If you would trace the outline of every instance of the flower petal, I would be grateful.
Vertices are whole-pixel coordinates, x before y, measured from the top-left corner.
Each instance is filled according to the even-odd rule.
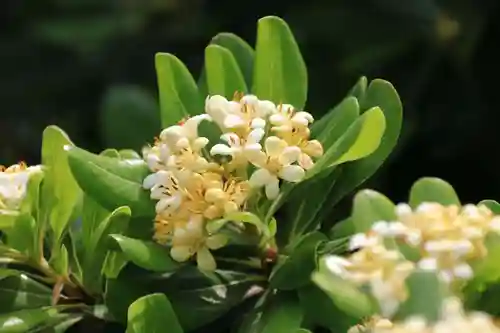
[[[180,262],[184,262],[188,260],[192,255],[192,253],[189,246],[175,246],[171,248],[170,253],[171,256],[175,261]]]
[[[265,134],[265,131],[261,128],[256,128],[258,129],[253,129],[248,135],[247,140],[247,144],[253,144],[258,143],[261,141]]]
[[[198,137],[193,141],[192,146],[193,151],[198,152],[209,144],[209,139],[205,137]]]
[[[210,188],[212,189],[208,189],[205,193],[204,199],[208,202],[211,203],[225,200],[226,196],[225,192],[221,189],[217,188]]]
[[[295,146],[290,146],[292,147],[285,147],[282,152],[280,157],[280,161],[283,165],[287,165],[292,163],[298,160],[301,154],[301,149]]]
[[[241,141],[238,135],[234,133],[223,133],[220,138],[227,143],[228,143],[229,146],[234,147],[238,147],[241,145]]]
[[[232,148],[226,145],[222,144],[215,144],[210,151],[210,154],[214,156],[214,155],[233,156],[234,151],[233,150]]]
[[[158,177],[157,173],[152,173],[145,178],[143,182],[143,188],[147,189],[151,189],[153,186],[157,184],[157,181]]]
[[[261,151],[261,147],[260,144],[253,144],[255,145],[251,145],[245,146],[244,155],[251,163],[258,167],[263,168],[265,167],[266,163],[267,157],[265,153]]]
[[[272,137],[268,137],[265,141],[265,146],[267,155],[274,157],[276,157],[280,155],[284,150],[287,146],[287,145],[285,141],[275,136],[270,136]]]
[[[307,170],[311,169],[314,165],[314,163],[310,156],[306,154],[303,153],[299,155],[298,163],[303,169]]]
[[[229,114],[224,120],[224,126],[228,128],[235,128],[247,126],[245,121],[241,116],[233,114]]]
[[[265,128],[266,124],[266,121],[264,119],[260,118],[256,118],[252,119],[250,127],[255,129],[260,128]]]
[[[289,165],[282,168],[279,174],[279,177],[289,182],[293,182],[295,183],[299,182],[304,178],[305,174],[305,172],[303,168],[297,165]]]
[[[221,234],[218,234],[210,236],[206,239],[206,246],[210,249],[215,250],[219,249],[223,247],[227,244],[228,240],[228,236]]]
[[[322,144],[317,140],[312,140],[307,142],[307,144],[302,148],[303,152],[313,157],[318,157],[322,156],[324,152]]]
[[[276,126],[280,126],[285,124],[287,119],[282,113],[275,113],[277,114],[272,114],[269,118],[270,123]]]
[[[278,178],[273,176],[272,180],[266,184],[265,189],[266,197],[271,200],[272,200],[278,197],[279,193],[279,182]]]
[[[200,270],[209,272],[210,271],[214,271],[216,268],[216,263],[214,258],[207,247],[202,247],[202,248],[198,250],[197,255],[197,259],[196,257],[198,267]]]
[[[258,102],[258,104],[256,110],[257,115],[261,117],[266,117],[264,116],[275,114],[277,111],[276,105],[272,102],[268,100],[262,100]]]
[[[254,171],[249,180],[250,185],[253,187],[261,187],[273,181],[275,177],[266,169],[262,168],[255,171]]]

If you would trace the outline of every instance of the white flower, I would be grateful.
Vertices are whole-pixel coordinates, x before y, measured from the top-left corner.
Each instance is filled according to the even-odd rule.
[[[33,174],[41,172],[42,170],[40,165],[28,167],[23,163],[13,165],[5,169],[0,167],[0,209],[17,210],[19,207],[26,194],[28,182],[30,178]]]
[[[179,184],[178,182],[171,172],[161,170],[157,172],[149,175],[143,180],[143,187],[146,189],[150,189],[151,193],[150,197],[153,199],[159,200],[156,205],[156,211],[158,214],[165,213],[170,213],[176,210],[182,204],[183,195],[179,188]]]
[[[150,147],[145,147],[142,151],[143,157],[151,171],[155,172],[159,170],[165,169],[169,158],[171,155],[171,151],[167,144],[160,141],[157,141],[154,146]]]
[[[408,233],[408,228],[402,223],[398,221],[391,222],[381,221],[376,221],[372,226],[371,230],[376,233],[384,237],[391,237],[404,236]]]
[[[198,127],[201,122],[205,120],[210,121],[212,120],[210,116],[206,114],[198,115],[188,118],[183,124],[171,126],[163,130],[160,135],[160,139],[168,144],[168,145],[172,151],[176,152],[189,146],[195,151],[199,151],[209,143],[207,138],[198,136]]]
[[[250,184],[254,187],[265,187],[265,192],[268,199],[273,199],[277,197],[279,193],[279,178],[289,182],[300,182],[303,178],[305,174],[304,169],[297,165],[292,165],[297,159],[300,153],[300,149],[296,147],[288,147],[285,141],[277,137],[271,136],[266,139],[265,144],[265,153],[261,151],[252,151],[248,156],[251,163],[259,168],[250,176]]]
[[[292,105],[288,104],[283,104],[278,107],[278,112],[270,116],[269,120],[272,125],[279,127],[285,126],[290,128],[297,127],[306,127],[314,121],[313,117],[310,113],[302,111],[296,111]]]
[[[251,131],[246,138],[242,139],[235,133],[225,133],[220,137],[228,144],[215,144],[210,151],[211,155],[223,155],[232,157],[232,163],[238,166],[246,164],[248,160],[246,156],[249,151],[254,153],[262,150],[262,146],[259,143],[265,135],[265,130],[258,128]]]
[[[412,209],[408,204],[404,203],[401,203],[396,206],[395,211],[397,216],[400,217],[408,216],[412,214]]]
[[[229,114],[233,114],[239,112],[241,106],[238,102],[228,101],[225,97],[218,95],[212,96],[207,96],[205,103],[205,110],[206,114],[210,115],[214,121],[221,129],[225,130],[224,122],[226,118]]]
[[[345,277],[348,273],[348,272],[345,267],[349,267],[353,264],[348,260],[342,257],[334,255],[329,255],[325,260],[325,264],[326,266],[332,273],[341,277]]]
[[[354,235],[350,238],[349,245],[349,250],[351,251],[361,249],[367,247],[373,247],[379,244],[380,244],[380,238],[376,235],[367,235],[364,233],[359,233]]]

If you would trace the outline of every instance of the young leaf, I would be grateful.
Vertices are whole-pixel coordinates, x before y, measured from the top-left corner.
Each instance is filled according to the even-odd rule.
[[[81,193],[80,189],[71,172],[65,151],[65,147],[73,145],[69,138],[62,130],[55,126],[49,126],[43,131],[42,146],[42,164],[46,166],[44,182],[42,188],[42,220],[38,222],[40,223],[38,235],[43,232],[45,221],[50,221],[50,225],[55,239],[55,245],[60,243],[63,234],[66,228],[76,203]]]
[[[355,97],[359,100],[357,101],[363,101],[364,98],[366,94],[368,83],[368,79],[364,76],[363,75],[351,89],[348,95]]]
[[[7,238],[7,245],[12,248],[27,255],[35,256],[36,251],[35,247],[37,243],[37,234],[36,236],[37,225],[35,219],[29,214],[21,214],[15,221],[14,226],[7,230],[3,230]]]
[[[19,333],[34,332],[34,330],[39,328],[48,322],[55,324],[59,323],[69,315],[60,314],[57,308],[40,308],[38,309],[30,309],[13,312],[0,315],[0,332],[13,333]]]
[[[145,176],[143,164],[133,160],[126,161],[107,157],[94,155],[76,148],[72,148],[67,151],[69,164],[72,172],[80,187],[94,200],[108,210],[112,210],[119,206],[129,206],[135,216],[141,216],[154,217],[154,204],[149,197],[148,192],[142,188],[142,180]]]
[[[20,215],[18,211],[15,211],[0,209],[0,230],[4,230],[12,228],[15,224],[15,222],[19,216]]]
[[[109,279],[114,279],[118,277],[121,270],[128,264],[128,260],[122,252],[117,252],[111,251],[106,254],[106,257],[104,261],[103,266],[102,272],[104,276]]]
[[[438,178],[424,177],[415,182],[410,191],[409,205],[415,208],[420,204],[424,202],[436,202],[445,205],[460,205],[460,201],[453,187],[448,183]]]
[[[442,306],[442,303],[445,296],[445,292],[440,280],[435,272],[416,270],[406,280],[409,296],[407,300],[401,305],[396,317],[399,318],[407,318],[410,316],[423,316],[430,322],[436,321],[439,317]]]
[[[362,158],[370,154],[378,147],[385,128],[385,120],[383,112],[378,108],[373,108],[359,117],[334,144],[328,147],[324,155],[317,161],[312,169],[310,169],[306,175],[306,179],[314,176],[326,168],[350,161]]]
[[[326,148],[332,145],[341,137],[360,115],[359,103],[355,97],[347,97],[320,119],[314,122],[311,127],[311,136],[319,140]]]
[[[286,103],[291,104],[298,109],[302,109],[305,105],[307,98],[307,89],[308,79],[306,66],[294,37],[287,23],[278,17],[270,16],[259,19],[258,25],[252,92],[260,98],[270,100],[276,103]]]
[[[126,333],[160,333],[165,332],[167,325],[169,333],[184,333],[180,325],[169,301],[164,294],[152,294],[140,298],[130,305],[128,312],[128,321]]]
[[[263,304],[247,315],[237,333],[288,333],[297,331],[301,327],[303,316],[303,312],[295,294],[281,292],[272,297],[268,297]]]
[[[330,239],[335,240],[343,238],[352,236],[353,235],[357,232],[355,224],[354,224],[352,216],[347,218],[336,223],[331,229],[328,235]]]
[[[278,262],[270,277],[270,287],[285,290],[289,290],[296,289],[310,282],[312,272],[316,269],[317,263],[317,250],[320,245],[327,240],[326,236],[319,232],[313,232],[303,236],[292,249],[290,255],[283,260]]]
[[[136,265],[147,270],[166,273],[176,271],[180,266],[180,264],[172,259],[168,249],[153,242],[140,240],[127,237],[122,235],[115,234],[110,236],[117,244],[127,259],[134,263]]]
[[[352,217],[356,232],[367,232],[371,227],[374,222],[381,221],[392,221],[396,220],[395,205],[385,196],[373,190],[363,190],[358,192],[354,198]]]
[[[246,93],[248,90],[242,73],[234,57],[230,51],[218,45],[209,45],[205,50],[205,65],[208,88],[210,95],[222,95],[229,99],[233,97],[236,92]]]
[[[155,60],[158,83],[161,117],[161,123],[163,128],[176,124],[183,118],[202,113],[204,109],[203,99],[200,95],[196,84],[189,71],[186,67],[178,58],[171,54],[165,53],[156,53]]]
[[[362,102],[362,110],[366,110],[378,106],[383,111],[386,123],[386,128],[379,146],[376,151],[369,156],[360,160],[355,161],[343,167],[342,175],[332,192],[330,198],[331,205],[335,204],[343,197],[354,189],[373,174],[381,165],[396,145],[400,132],[402,120],[402,105],[398,95],[395,89],[389,82],[375,78],[370,84]]]

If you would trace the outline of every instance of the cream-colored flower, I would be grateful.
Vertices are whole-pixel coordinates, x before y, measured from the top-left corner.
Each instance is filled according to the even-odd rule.
[[[150,198],[158,201],[156,205],[156,211],[159,215],[164,212],[171,213],[179,208],[183,200],[184,195],[180,189],[178,180],[176,178],[170,171],[161,170],[157,172],[149,175],[143,180],[143,187],[151,191]]]
[[[150,170],[154,172],[161,170],[166,170],[168,161],[171,155],[171,151],[167,144],[157,139],[153,146],[147,146],[142,149],[143,158],[147,164]]]
[[[262,128],[252,129],[246,138],[240,138],[236,133],[225,133],[221,137],[227,144],[215,144],[210,151],[211,155],[218,155],[229,156],[232,158],[230,164],[234,168],[243,167],[247,165],[248,161],[247,154],[248,152],[252,153],[263,150],[260,142],[266,133]]]
[[[18,210],[22,201],[26,195],[27,187],[30,178],[33,174],[41,172],[42,170],[40,165],[28,167],[25,163],[19,163],[6,168],[0,165],[0,209]]]
[[[216,267],[216,263],[214,258],[210,251],[218,249],[224,246],[227,242],[227,237],[221,234],[211,235],[206,235],[204,228],[204,218],[200,215],[192,215],[190,219],[183,228],[176,228],[173,234],[172,243],[172,247],[170,253],[173,259],[179,262],[185,262],[195,255],[198,267],[202,270],[207,271],[213,271]]]
[[[300,182],[303,178],[305,174],[304,169],[297,165],[291,165],[296,162],[300,154],[300,150],[296,147],[289,147],[284,140],[277,137],[272,136],[265,139],[265,153],[261,151],[251,152],[248,156],[250,162],[259,168],[251,175],[250,184],[254,187],[265,187],[265,192],[268,199],[273,199],[277,197],[279,193],[279,178],[289,182]]]
[[[187,147],[191,147],[192,151],[198,152],[208,144],[208,138],[198,136],[198,126],[203,121],[210,121],[212,120],[210,116],[206,114],[202,114],[191,117],[187,119],[179,125],[170,126],[162,131],[160,135],[160,140],[166,143],[174,153]]]
[[[205,201],[211,204],[204,213],[207,218],[212,219],[219,218],[238,211],[242,208],[246,201],[250,192],[250,185],[248,181],[242,181],[235,179],[229,179],[224,182],[224,184],[220,183],[210,188],[205,191]]]
[[[314,120],[313,116],[309,113],[304,111],[297,111],[292,105],[288,104],[282,104],[277,107],[277,112],[269,117],[269,120],[272,125],[278,127],[286,127],[290,131],[294,128],[307,127],[312,124]]]

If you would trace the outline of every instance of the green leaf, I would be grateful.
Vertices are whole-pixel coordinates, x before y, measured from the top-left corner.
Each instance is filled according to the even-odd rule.
[[[127,306],[139,297],[152,293],[164,293],[170,301],[184,330],[191,331],[216,320],[233,308],[262,290],[260,286],[264,283],[265,277],[236,272],[218,270],[212,273],[202,273],[192,266],[186,266],[173,274],[143,274],[133,274],[128,265],[120,274],[118,279],[108,280],[105,298],[106,304],[113,315],[120,321],[125,321]]]
[[[157,133],[161,130],[160,125],[159,108],[156,100],[150,93],[143,88],[137,86],[117,85],[110,88],[106,93],[99,112],[100,120],[100,132],[106,146],[118,148],[128,148],[141,149],[146,143],[152,139],[152,133]]]
[[[2,209],[0,209],[0,230],[4,230],[12,228],[15,224],[15,222],[18,218],[20,214],[19,213],[18,211],[14,211]]]
[[[130,305],[128,312],[128,321],[126,333],[162,333],[166,331],[166,327],[168,327],[167,331],[170,333],[183,333],[183,329],[181,327],[173,310],[172,306],[166,296],[162,294],[153,294],[140,298]]]
[[[119,156],[123,159],[127,160],[128,159],[135,159],[142,160],[142,156],[135,151],[130,149],[123,149],[119,151]]]
[[[147,168],[142,161],[134,160],[124,160],[91,154],[75,147],[68,150],[68,159],[72,172],[80,187],[99,204],[108,210],[112,210],[120,206],[127,206],[131,208],[134,216],[139,216],[154,217],[154,204],[147,191],[143,189],[142,184],[143,179],[147,176],[148,172]]]
[[[44,182],[42,186],[42,218],[39,233],[43,232],[45,221],[49,221],[55,240],[54,246],[60,243],[63,234],[67,226],[76,203],[81,193],[80,189],[71,172],[65,150],[69,146],[73,146],[72,142],[62,130],[55,126],[49,126],[43,131],[42,146],[42,164],[46,167]]]
[[[312,272],[316,269],[318,259],[317,254],[318,247],[327,240],[326,236],[319,232],[313,232],[303,236],[292,249],[290,255],[278,262],[270,277],[270,287],[285,290],[289,290],[296,289],[310,282]]]
[[[136,265],[146,270],[158,272],[172,272],[177,270],[180,266],[180,264],[172,259],[168,249],[160,245],[150,241],[145,241],[131,238],[121,235],[114,234],[110,236],[117,244],[127,259],[134,263]]]
[[[47,308],[45,309],[37,309],[23,310],[0,315],[0,332],[11,333],[20,333],[33,332],[45,324],[49,323],[56,324],[66,317],[67,315],[60,314],[56,308]]]
[[[467,291],[476,292],[485,290],[489,285],[497,284],[500,279],[500,267],[498,263],[500,256],[500,236],[492,233],[487,236],[483,243],[487,250],[487,254],[486,257],[474,260],[470,263],[475,275],[472,280],[467,283]]]
[[[52,290],[44,285],[34,280],[23,273],[11,270],[0,269],[0,313],[4,313],[24,309],[36,308],[51,305],[52,295]]]
[[[442,303],[445,296],[445,292],[440,280],[435,272],[415,270],[406,280],[409,295],[407,300],[401,305],[396,317],[399,318],[407,318],[410,316],[424,316],[428,321],[433,322],[439,319],[440,314],[442,307]]]
[[[305,105],[307,98],[307,91],[308,79],[306,66],[294,37],[287,23],[278,17],[270,16],[259,19],[258,24],[252,92],[260,98],[270,100],[276,103],[286,103],[291,104],[298,109],[302,109]]]
[[[237,333],[288,333],[297,331],[301,326],[303,317],[303,313],[297,298],[296,295],[287,293],[278,293],[276,296],[270,297],[260,306],[254,309],[255,310],[247,315]]]
[[[68,267],[69,269],[69,257],[68,252],[65,246],[61,245],[62,246],[51,254],[51,258],[49,262],[50,266],[59,274],[63,276],[68,276],[69,272]]]
[[[460,205],[460,201],[453,187],[448,183],[438,178],[424,177],[415,182],[410,191],[409,203],[412,208],[416,208],[420,204],[424,202],[436,202],[445,205]]]
[[[374,308],[371,299],[364,293],[354,285],[347,281],[329,272],[324,263],[321,263],[318,271],[313,273],[312,278],[313,282],[320,288],[328,294],[337,308],[354,318],[358,319],[371,316],[374,312]]]
[[[305,321],[327,328],[334,332],[347,332],[349,328],[353,326],[359,322],[360,320],[347,314],[337,307],[331,299],[325,292],[314,285],[309,285],[298,290],[298,294],[300,301],[300,303],[305,315]]]
[[[334,164],[335,165],[364,158],[374,152],[380,144],[385,130],[385,118],[381,108],[375,107],[364,113],[361,117],[366,117],[361,129],[354,143],[347,152],[342,155]]]
[[[369,189],[358,192],[354,198],[352,217],[356,232],[363,233],[369,231],[373,223],[379,221],[392,221],[396,220],[395,205],[386,197],[380,193]]]
[[[111,279],[117,278],[122,269],[128,264],[128,260],[122,252],[118,252],[110,251],[106,255],[103,265],[102,273],[106,278]]]
[[[313,168],[308,171],[306,178],[310,178],[327,168],[333,166],[350,161],[363,158],[370,154],[378,147],[385,128],[385,120],[383,112],[378,108],[372,108],[359,117],[335,143],[328,147],[324,154],[315,164]],[[322,142],[331,142],[329,138]]]
[[[178,58],[171,54],[165,53],[156,53],[155,61],[158,83],[161,117],[161,124],[163,128],[173,125],[180,121],[181,119],[202,113],[204,110],[204,100],[200,95],[195,81],[186,67]]]
[[[246,93],[248,90],[242,73],[233,55],[229,50],[217,45],[209,45],[205,50],[205,65],[209,95],[222,95],[229,99],[233,97],[236,92]]]
[[[242,73],[245,80],[247,86],[251,86],[252,82],[253,71],[254,61],[254,50],[248,43],[238,36],[232,33],[219,33],[211,40],[211,44],[222,46],[230,51],[234,57]]]
[[[97,202],[87,195],[84,195],[83,201],[82,218],[81,230],[80,233],[82,245],[86,252],[90,250],[92,246],[92,238],[95,231],[98,227],[101,222],[105,220],[110,213],[111,212],[101,207]]]
[[[97,293],[100,292],[101,286],[101,276],[105,259],[108,252],[107,242],[108,240],[108,235],[115,233],[125,232],[127,228],[131,213],[129,207],[120,207],[115,210],[103,221],[99,225],[92,236],[91,242],[89,247],[86,251],[85,259],[83,265],[83,281],[85,286],[89,291]]]
[[[358,101],[355,97],[347,97],[320,119],[314,122],[311,127],[311,133],[312,137],[318,139],[323,145],[327,149],[337,141],[348,129],[356,120],[360,114],[360,109]]]
[[[336,223],[331,229],[329,233],[329,238],[334,240],[352,236],[353,235],[357,232],[355,224],[354,224],[352,216],[347,218]]]
[[[500,215],[500,205],[497,201],[493,200],[483,200],[477,205],[484,205],[488,208],[496,215]]]
[[[402,118],[402,107],[401,102],[397,93],[393,86],[388,82],[380,79],[375,79],[370,84],[361,105],[363,110],[367,110],[373,107],[379,107],[383,111],[386,123],[386,128],[379,146],[376,151],[369,156],[360,160],[355,161],[344,166],[341,177],[330,195],[330,204],[334,206],[340,199],[353,190],[373,174],[382,164],[394,148],[397,142],[401,128]]]
[[[27,255],[34,255],[35,251],[35,247],[37,243],[37,234],[36,236],[37,225],[35,219],[30,215],[25,213],[18,216],[18,217],[15,221],[13,228],[4,231],[6,235],[7,239],[7,245],[12,248],[17,250]]]
[[[355,97],[359,100],[357,101],[362,101],[364,98],[366,94],[368,83],[367,77],[363,76],[362,76],[352,88],[348,94],[351,96]]]

